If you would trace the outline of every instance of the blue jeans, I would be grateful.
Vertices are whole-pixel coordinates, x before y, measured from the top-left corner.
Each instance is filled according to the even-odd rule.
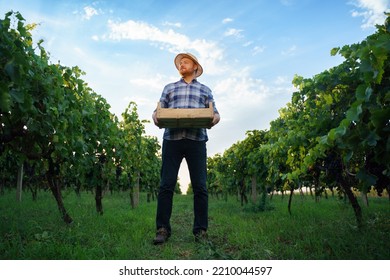
[[[187,139],[171,141],[163,139],[162,156],[161,181],[158,197],[157,206],[156,225],[157,229],[164,228],[171,232],[170,220],[172,211],[173,197],[175,187],[181,162],[185,158],[187,162],[192,186],[194,194],[194,211],[193,234],[197,234],[201,230],[207,230],[208,226],[208,193],[206,185],[207,168],[206,165],[207,160],[206,141],[195,141]]]

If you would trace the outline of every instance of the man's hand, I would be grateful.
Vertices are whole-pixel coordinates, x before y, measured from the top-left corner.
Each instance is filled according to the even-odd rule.
[[[214,113],[213,122],[212,120],[211,127],[212,127],[219,123],[220,119],[220,115],[218,113]]]
[[[157,111],[154,111],[152,115],[152,119],[153,119],[155,125],[158,126],[157,113]]]

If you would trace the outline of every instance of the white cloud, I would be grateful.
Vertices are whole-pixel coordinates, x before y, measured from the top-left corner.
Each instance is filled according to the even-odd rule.
[[[214,42],[203,39],[192,39],[185,35],[177,32],[171,29],[167,30],[162,30],[145,22],[129,20],[122,23],[118,23],[111,21],[108,22],[110,33],[108,37],[113,40],[140,40],[147,41],[161,49],[166,50],[172,53],[187,52],[193,53],[197,56],[203,67],[207,69],[208,74],[216,74],[221,73],[222,69],[223,69],[219,63],[223,57],[223,50]]]
[[[291,83],[291,82],[289,78],[284,76],[280,76],[276,77],[276,78],[274,82],[274,84],[279,85],[286,85],[288,83],[292,84]]]
[[[269,88],[265,85],[261,79],[255,79],[250,76],[250,72],[248,68],[247,68],[236,71],[235,75],[232,75],[224,79],[218,81],[214,88],[215,95],[222,95],[228,99],[224,102],[227,102],[232,106],[239,108],[246,104],[251,105],[255,104],[261,101],[265,96],[269,94]],[[250,101],[248,104],[248,99]]]
[[[291,47],[287,49],[282,51],[281,54],[285,56],[290,56],[294,55],[297,49],[297,46],[296,45],[292,45]]]
[[[85,8],[84,6],[84,13],[82,17],[86,20],[90,20],[93,16],[98,15],[99,15],[99,12],[94,8],[90,6],[86,6]]]
[[[188,39],[184,36],[180,34],[176,33],[170,29],[164,32],[160,30],[156,27],[144,22],[129,20],[125,22],[121,23],[116,23],[110,20],[108,23],[109,28],[111,32],[109,36],[111,39],[118,40],[128,39],[129,40],[148,40],[157,42],[161,42],[165,43],[172,42],[172,44],[177,44],[181,45],[184,44],[188,44]]]
[[[249,108],[255,108],[262,104],[267,99],[284,94],[290,95],[293,90],[290,78],[281,76],[276,77],[275,81],[268,85],[261,79],[253,78],[250,69],[247,67],[243,69],[237,69],[224,79],[220,79],[214,87],[213,90],[215,97],[219,103],[223,102],[225,107],[229,107],[231,111],[240,111],[242,115]]]
[[[183,25],[179,22],[174,23],[165,21],[163,24],[165,26],[171,26],[179,28],[183,27],[181,26]]]
[[[221,23],[226,24],[230,22],[233,22],[233,19],[231,18],[226,18],[221,21],[223,22]]]
[[[373,27],[377,24],[383,24],[386,17],[384,13],[385,11],[389,12],[390,0],[356,0],[356,2],[351,3],[361,10],[354,10],[351,12],[353,17],[363,17],[361,28],[365,29]]]
[[[260,53],[264,52],[265,48],[264,46],[255,46],[252,50],[252,55],[256,55]]]
[[[141,88],[146,88],[146,87],[152,90],[159,91],[163,88],[165,81],[165,76],[164,78],[161,74],[157,73],[154,77],[150,78],[151,77],[145,78],[133,78],[129,80],[130,84],[133,85],[137,86]]]
[[[222,152],[234,143],[239,139],[244,139],[246,131],[256,129],[268,129],[270,122],[278,117],[278,110],[283,107],[290,100],[293,90],[292,86],[287,77],[278,77],[275,82],[268,84],[261,79],[253,78],[253,74],[248,67],[243,69],[237,69],[225,78],[220,80],[213,87],[213,92],[217,107],[221,115],[221,124],[212,129],[210,132],[209,150],[211,154]]]
[[[231,28],[227,30],[224,34],[226,36],[233,36],[239,38],[244,37],[241,34],[241,32],[244,30],[234,29],[236,28]]]

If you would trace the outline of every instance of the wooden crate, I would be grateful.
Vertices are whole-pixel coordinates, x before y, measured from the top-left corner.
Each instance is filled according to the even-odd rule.
[[[158,122],[158,126],[161,128],[210,128],[213,118],[214,114],[213,105],[211,101],[208,108],[177,109],[173,108],[162,108],[159,101],[157,105],[157,110],[156,114]]]

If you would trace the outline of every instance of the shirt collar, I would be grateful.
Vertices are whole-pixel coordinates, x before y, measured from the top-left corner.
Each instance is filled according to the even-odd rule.
[[[193,83],[197,83],[198,82],[196,78],[195,78],[190,82]],[[179,80],[184,83],[186,83],[186,81],[182,78]]]

